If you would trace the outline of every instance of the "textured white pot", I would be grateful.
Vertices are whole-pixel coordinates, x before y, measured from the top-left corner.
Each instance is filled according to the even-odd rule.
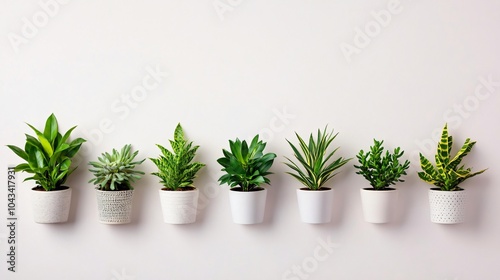
[[[233,222],[239,224],[251,224],[262,223],[264,216],[267,191],[268,190],[264,189],[257,191],[246,192],[230,189],[229,194],[230,205],[232,213]]]
[[[199,190],[194,188],[193,190],[179,191],[159,190],[160,199],[164,220],[165,223],[174,224],[187,224],[195,222],[196,218]]]
[[[455,191],[442,191],[438,189],[430,189],[429,192],[430,214],[432,223],[447,224],[452,224],[461,223],[465,221],[466,206],[467,194],[465,190]]]
[[[31,194],[32,207],[34,220],[37,223],[65,223],[68,219],[71,201],[71,196],[72,190],[68,187],[64,187],[67,188],[62,190],[48,191],[44,191],[34,190],[37,188],[33,188]]]
[[[395,213],[395,209],[397,204],[398,196],[398,190],[394,189],[378,190],[374,190],[371,188],[360,189],[361,198],[364,217],[366,222],[375,223],[386,223],[391,221],[393,213]]]
[[[327,223],[331,221],[332,214],[333,198],[333,189],[327,188],[329,189],[317,190],[301,189],[297,189],[297,198],[301,221],[305,223],[317,224],[322,223]]]
[[[96,194],[98,207],[99,217],[99,221],[104,224],[123,224],[130,223],[131,219],[131,215],[133,194],[133,190],[111,191],[102,191],[96,189]]]

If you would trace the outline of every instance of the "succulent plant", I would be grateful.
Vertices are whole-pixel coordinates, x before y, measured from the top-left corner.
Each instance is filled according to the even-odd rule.
[[[354,165],[354,167],[360,170],[356,174],[362,175],[367,180],[368,180],[373,189],[380,190],[387,189],[390,185],[394,185],[398,182],[404,182],[404,180],[400,179],[402,175],[407,175],[406,171],[409,167],[410,163],[407,159],[402,165],[398,160],[403,156],[404,152],[398,147],[394,149],[393,153],[386,151],[385,155],[383,155],[384,150],[383,143],[385,141],[378,141],[374,138],[374,145],[370,147],[370,151],[365,153],[362,149],[357,156],[360,165]]]
[[[156,146],[160,149],[162,154],[157,158],[149,158],[157,167],[159,171],[151,173],[160,178],[160,183],[167,189],[175,191],[184,189],[187,187],[191,187],[198,171],[206,165],[199,162],[192,162],[199,146],[193,146],[192,142],[188,143],[184,136],[183,130],[180,124],[178,124],[174,133],[174,140],[169,140],[172,150],[170,151],[164,147],[158,144]]]
[[[43,133],[31,125],[27,124],[36,134],[36,137],[26,134],[26,142],[24,150],[14,145],[7,145],[14,153],[27,162],[19,164],[15,168],[15,172],[26,172],[34,175],[25,179],[24,181],[33,180],[46,191],[51,191],[59,189],[66,181],[68,177],[77,167],[71,168],[72,159],[86,140],[79,138],[69,142],[70,135],[77,126],[71,127],[63,136],[59,131],[58,121],[54,114],[51,114],[46,121]]]
[[[93,183],[98,187],[95,188],[99,190],[110,191],[133,190],[131,183],[141,178],[145,173],[141,171],[133,170],[136,166],[141,164],[145,159],[138,161],[134,161],[134,158],[138,155],[138,150],[131,154],[131,145],[127,144],[119,151],[113,148],[112,153],[102,153],[101,157],[98,157],[98,161],[88,162],[93,167],[88,171],[92,172],[95,177],[88,182]]]
[[[292,176],[304,185],[311,190],[320,190],[327,181],[337,174],[335,171],[347,163],[350,159],[345,159],[341,157],[331,161],[329,161],[338,149],[337,147],[333,151],[329,152],[328,151],[329,146],[338,134],[333,135],[333,130],[328,134],[326,126],[322,133],[318,128],[316,140],[314,139],[313,134],[310,134],[308,143],[305,142],[302,137],[295,133],[299,143],[300,150],[288,140],[287,141],[294,152],[295,159],[298,161],[298,164],[287,157],[284,157],[290,162],[284,163],[296,173],[286,172],[286,173]]]
[[[220,184],[227,184],[232,188],[241,188],[241,190],[246,192],[251,191],[258,190],[261,184],[269,184],[270,180],[265,176],[272,174],[272,173],[268,171],[272,165],[276,156],[274,153],[269,153],[263,154],[266,143],[258,139],[260,135],[256,135],[251,142],[250,146],[246,143],[248,142],[239,140],[238,138],[234,141],[229,140],[230,151],[223,149],[224,158],[223,156],[216,161],[224,168],[220,170],[227,172],[226,174],[220,177],[219,180]]]
[[[451,152],[453,141],[452,135],[448,135],[447,123],[445,124],[440,141],[437,147],[437,152],[435,156],[436,167],[432,163],[420,153],[420,161],[423,172],[418,172],[418,176],[424,181],[428,183],[436,186],[443,191],[457,191],[462,189],[458,185],[467,179],[483,173],[486,169],[476,172],[472,172],[471,168],[465,168],[465,165],[460,166],[462,159],[469,153],[476,142],[467,138],[461,148],[454,157],[451,157]]]

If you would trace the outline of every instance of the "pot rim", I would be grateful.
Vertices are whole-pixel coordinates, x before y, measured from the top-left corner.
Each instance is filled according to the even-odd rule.
[[[166,188],[165,187],[160,189],[160,191],[171,192],[190,192],[198,190],[199,189],[193,186],[189,186],[191,187],[185,187],[183,188],[187,188],[189,189],[178,188],[181,190],[174,190]]]
[[[254,188],[254,190],[250,191],[246,191],[240,190],[243,188],[239,187],[234,187],[236,188],[230,188],[229,190],[234,192],[243,193],[252,193],[259,192],[267,190],[266,188],[262,187]]]
[[[117,190],[110,191],[104,190],[100,190],[96,188],[94,188],[95,191],[100,192],[110,193],[115,192],[122,192],[135,191],[133,190],[119,190],[115,191]]]
[[[42,186],[38,185],[36,186],[31,188],[31,191],[35,192],[46,193],[50,193],[66,191],[71,189],[71,187],[67,186],[60,186],[60,189],[55,189],[50,191],[46,191]],[[41,188],[44,190],[34,190],[37,188]]]
[[[448,191],[442,190],[439,188],[430,188],[429,191],[443,192],[447,193],[451,193],[465,191],[465,189],[461,188],[459,188],[459,190],[452,191]]]
[[[399,189],[393,188],[387,188],[381,189],[377,189],[370,187],[366,188],[361,188],[361,190],[369,191],[380,192],[396,191]]]
[[[297,189],[299,191],[310,192],[308,191],[313,192],[321,192],[330,191],[334,189],[332,188],[323,187],[321,188],[316,190],[310,189],[306,187],[301,188]]]

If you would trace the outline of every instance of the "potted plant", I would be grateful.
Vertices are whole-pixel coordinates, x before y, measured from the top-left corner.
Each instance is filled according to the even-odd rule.
[[[402,165],[398,160],[403,156],[404,152],[398,147],[394,149],[393,153],[387,150],[384,155],[383,141],[378,141],[374,138],[374,145],[370,147],[370,151],[365,152],[361,149],[357,156],[359,164],[353,166],[359,170],[356,174],[362,175],[370,183],[371,187],[360,189],[363,212],[366,221],[372,223],[384,223],[389,222],[398,198],[398,190],[394,188],[389,187],[399,182],[404,182],[404,180],[400,179],[403,175],[407,175],[406,171],[409,167],[410,163],[407,159]]]
[[[160,178],[160,183],[164,186],[159,192],[163,215],[165,223],[178,224],[186,224],[195,222],[198,202],[199,190],[192,185],[197,173],[205,164],[198,162],[192,162],[193,159],[199,146],[193,146],[192,142],[188,143],[184,136],[183,129],[179,123],[174,132],[174,140],[169,140],[172,150],[172,152],[159,144],[155,145],[161,150],[161,155],[157,158],[149,158],[157,166],[158,171],[151,174]]]
[[[71,127],[63,136],[59,131],[58,122],[54,114],[51,114],[46,121],[43,132],[31,125],[27,124],[36,134],[36,137],[26,134],[26,143],[24,149],[18,147],[13,145],[7,145],[11,150],[25,161],[14,168],[16,172],[26,172],[32,175],[23,181],[34,180],[36,184],[32,189],[31,197],[34,221],[38,223],[62,223],[67,221],[69,213],[71,200],[71,188],[64,185],[69,176],[77,167],[71,167],[71,160],[79,150],[81,146],[86,140],[79,138],[69,141],[70,134],[77,126]]]
[[[259,185],[265,184],[269,184],[270,180],[266,176],[273,173],[268,171],[271,167],[277,154],[271,153],[263,153],[266,143],[260,140],[257,134],[249,145],[244,141],[239,140],[238,138],[234,141],[229,140],[230,151],[223,149],[223,156],[216,161],[223,167],[221,170],[227,173],[220,177],[218,181],[222,184],[228,184],[230,188],[229,196],[232,213],[233,221],[239,224],[253,224],[262,222],[264,215],[267,190]]]
[[[418,176],[424,181],[437,187],[429,190],[430,213],[432,223],[449,224],[462,223],[465,219],[465,213],[466,193],[465,189],[459,187],[459,184],[472,177],[483,173],[486,169],[476,172],[472,172],[471,168],[465,168],[465,166],[460,164],[463,158],[469,153],[476,142],[467,138],[459,151],[452,158],[451,152],[453,141],[452,135],[448,135],[447,123],[444,125],[440,141],[437,146],[437,152],[435,156],[435,166],[426,158],[420,152],[420,160],[422,171],[418,172]]]
[[[95,177],[88,182],[96,185],[96,192],[99,216],[99,222],[106,224],[125,224],[130,222],[130,217],[132,208],[133,190],[131,183],[141,178],[145,173],[134,169],[136,166],[141,164],[145,159],[138,161],[134,161],[139,151],[131,152],[131,145],[127,143],[120,151],[113,149],[111,153],[102,153],[101,157],[98,157],[98,161],[88,162],[93,167],[89,170]]]
[[[297,163],[286,157],[287,161],[286,165],[295,172],[285,172],[298,180],[305,187],[297,189],[297,197],[300,215],[302,222],[309,223],[327,223],[331,221],[331,217],[333,200],[333,189],[323,185],[338,173],[333,173],[352,159],[345,159],[341,157],[334,159],[332,158],[338,149],[328,151],[330,145],[339,133],[333,135],[333,130],[328,134],[326,126],[322,133],[318,128],[316,139],[310,133],[308,144],[299,134],[295,133],[299,143],[299,148],[287,140],[294,153]]]

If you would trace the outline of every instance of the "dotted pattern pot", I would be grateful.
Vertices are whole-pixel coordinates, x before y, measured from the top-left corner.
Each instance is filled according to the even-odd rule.
[[[461,223],[465,221],[467,194],[465,190],[457,191],[443,191],[436,189],[429,189],[430,215],[432,223],[447,224],[452,224]]]
[[[187,224],[195,222],[196,219],[199,190],[195,188],[194,190],[184,191],[173,191],[159,190],[160,199],[162,208],[162,211],[165,223],[174,224]]]
[[[67,187],[63,190],[47,191],[40,191],[32,189],[31,195],[31,199],[33,214],[34,221],[37,223],[62,223],[67,222],[69,214],[71,201],[71,196],[72,192],[71,188]]]
[[[97,205],[98,203],[99,220],[101,223],[108,224],[123,224],[130,223],[131,219],[132,202],[133,194],[133,190],[113,191],[102,191],[96,189]]]

